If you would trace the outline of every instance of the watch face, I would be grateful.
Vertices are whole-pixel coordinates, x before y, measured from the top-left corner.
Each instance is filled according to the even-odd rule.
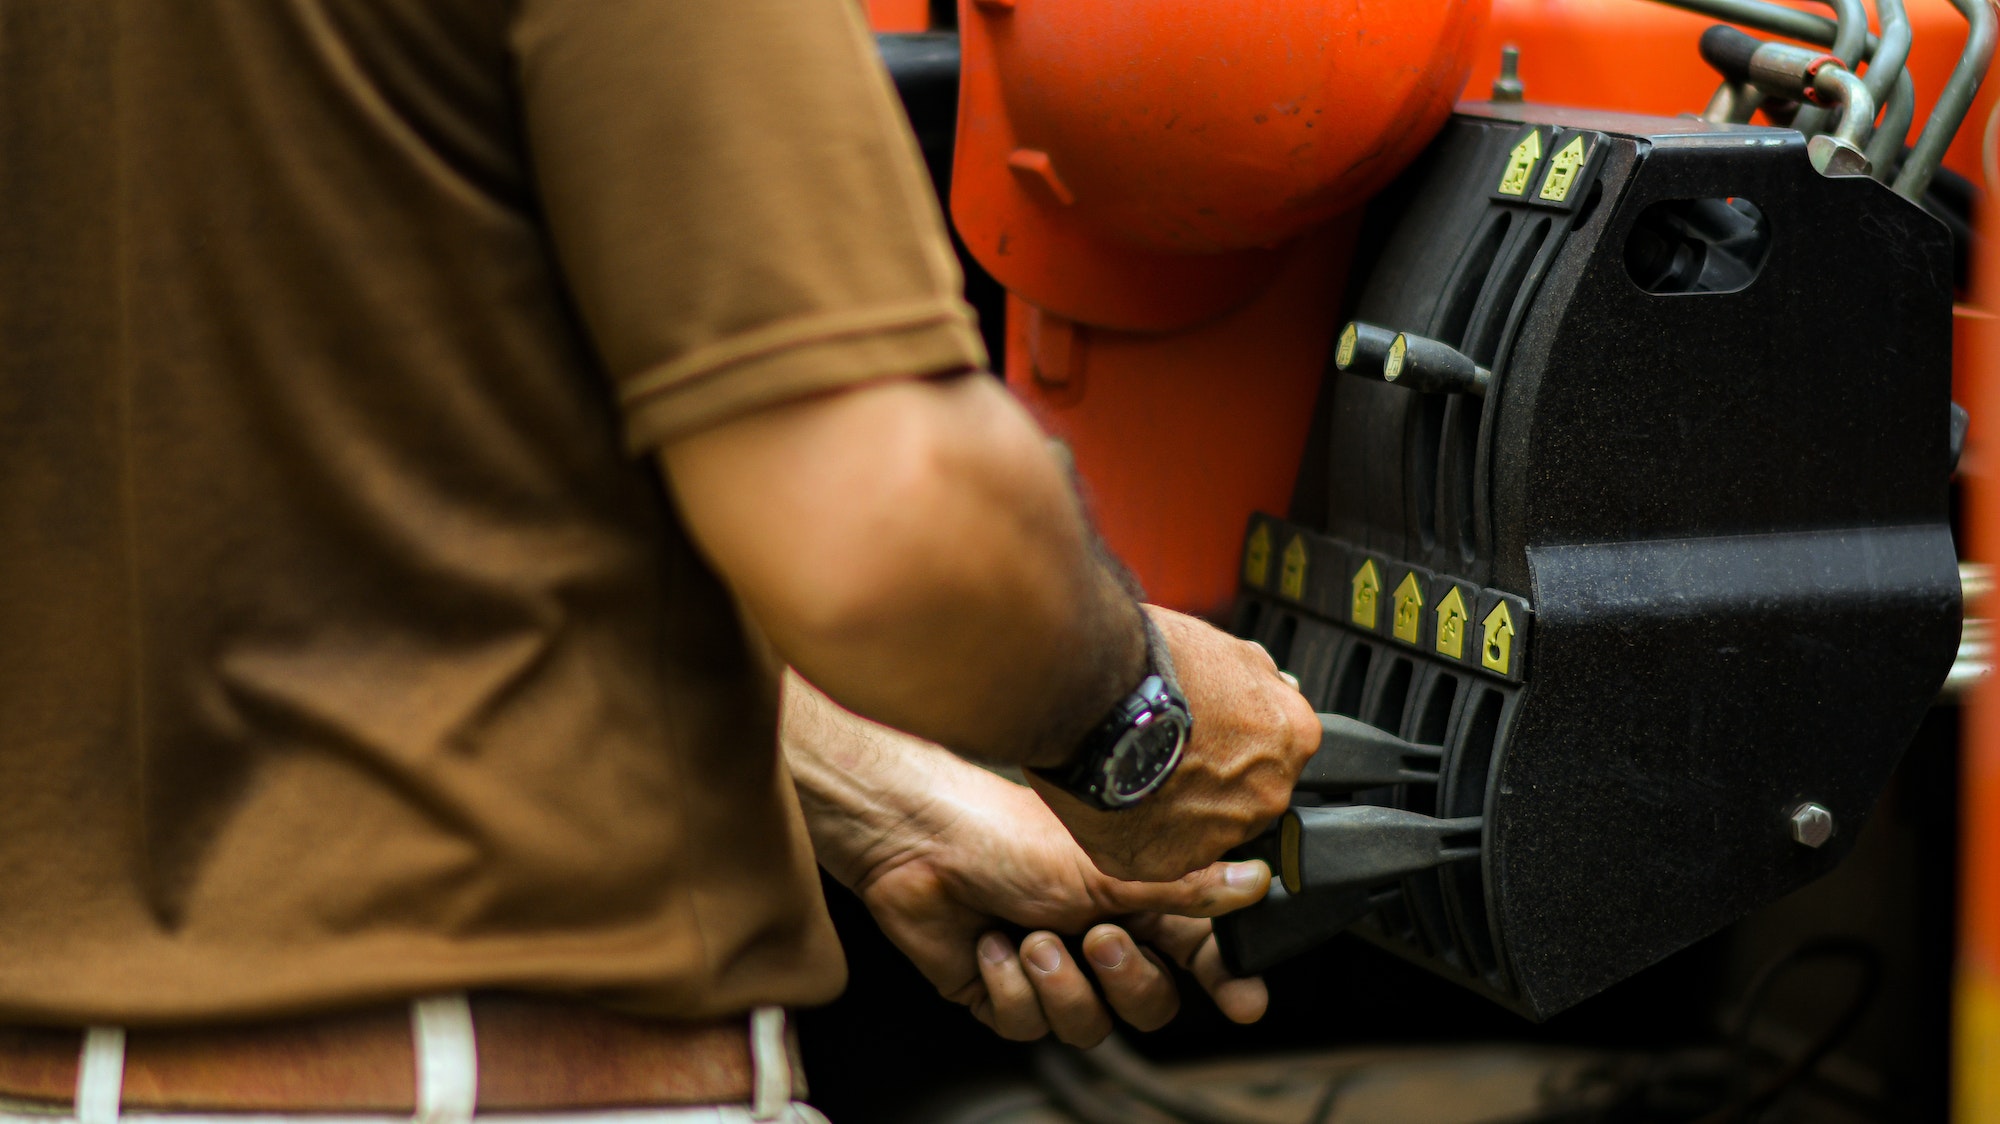
[[[1137,801],[1159,785],[1177,762],[1187,733],[1186,720],[1176,708],[1146,714],[1121,738],[1105,762],[1103,796],[1108,804],[1127,804]]]

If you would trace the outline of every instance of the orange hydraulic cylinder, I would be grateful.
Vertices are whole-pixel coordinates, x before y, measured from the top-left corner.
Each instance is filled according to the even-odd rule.
[[[1178,331],[1239,306],[1271,282],[1291,240],[1366,201],[1419,153],[1447,117],[1463,83],[1487,0],[1402,0],[1388,5],[1349,0],[1262,0],[1254,4],[1185,0],[960,0],[962,82],[951,208],[960,236],[981,265],[1014,294],[1067,320],[1126,331]]]
[[[1006,356],[1008,384],[1051,433],[1063,439],[1073,452],[1093,516],[1107,543],[1139,577],[1151,601],[1184,611],[1219,617],[1234,595],[1240,542],[1252,510],[1285,513],[1295,482],[1341,301],[1359,212],[1333,221],[1289,250],[1274,283],[1252,302],[1195,329],[1173,334],[1130,333],[1075,324],[1010,297]]]
[[[1250,512],[1288,507],[1332,336],[1361,206],[1422,150],[1446,119],[1463,84],[1487,0],[1263,0],[1255,5],[1192,0],[960,0],[962,79],[951,214],[968,249],[1009,291],[1007,375],[1010,386],[1070,448],[1100,529],[1158,603],[1197,613],[1221,613],[1234,593],[1235,554]]]

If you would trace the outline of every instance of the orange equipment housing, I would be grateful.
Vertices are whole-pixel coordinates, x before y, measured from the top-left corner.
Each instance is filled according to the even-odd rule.
[[[1638,0],[1490,0],[1438,0],[1364,6],[1356,0],[1278,0],[1251,6],[1163,0],[1140,11],[1117,0],[960,0],[963,71],[951,215],[974,256],[1009,290],[1006,373],[1011,388],[1073,452],[1104,536],[1161,604],[1215,616],[1231,601],[1238,541],[1251,510],[1287,510],[1364,203],[1430,139],[1471,75],[1475,95],[1493,78],[1502,42],[1521,45],[1521,73],[1532,100],[1669,115],[1701,109],[1719,80],[1696,53],[1700,32],[1715,20]],[[1919,94],[1919,128],[1956,58],[1965,23],[1947,0],[1907,0],[1917,42],[1910,64]],[[1945,165],[1978,181],[1980,141],[1996,92],[1989,88],[1977,103]],[[898,0],[871,0],[871,10],[884,19]]]
[[[1161,0],[1140,13],[1120,0],[960,0],[962,79],[951,211],[967,247],[1010,292],[1008,383],[1074,451],[1105,536],[1161,603],[1213,614],[1230,599],[1237,538],[1252,507],[1284,508],[1293,483],[1336,314],[1358,207],[1390,181],[1442,125],[1462,86],[1487,4],[1460,0],[1409,0],[1393,6],[1278,0],[1252,6]]]

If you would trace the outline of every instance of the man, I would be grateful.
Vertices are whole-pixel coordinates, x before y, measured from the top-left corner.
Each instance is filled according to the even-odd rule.
[[[1278,812],[1318,732],[1310,710],[1257,650],[1171,613],[1147,619],[1096,549],[1061,470],[982,361],[927,188],[857,15],[844,0],[184,0],[0,0],[0,342],[0,632],[10,641],[0,669],[0,1022],[0,1096],[75,1101],[84,1124],[147,1110],[418,1115],[441,1124],[488,1112],[751,1102],[764,1119],[791,1113],[777,1008],[828,1000],[843,982],[792,780],[776,754],[784,666],[833,700],[795,690],[787,726],[829,866],[851,878],[934,978],[1009,1036],[1096,1034],[1104,1011],[1073,964],[1031,978],[1047,949],[1035,938],[964,968],[989,915],[1070,927],[1141,907],[1212,913],[1262,891],[1207,865]],[[952,883],[941,872],[977,865],[869,837],[867,804],[921,806],[939,757],[856,716],[983,760],[1021,764],[1082,851],[1015,849],[1025,868]],[[1246,1015],[1187,924],[1146,921],[1088,943],[1150,938],[1195,964],[1225,1004]],[[1146,1023],[1166,1012],[1161,975],[1105,975],[1110,1003]],[[825,779],[858,740],[877,748],[859,798]],[[1070,901],[1006,901],[1010,887],[1057,887]],[[1109,877],[1189,881],[1164,889],[1108,888]]]

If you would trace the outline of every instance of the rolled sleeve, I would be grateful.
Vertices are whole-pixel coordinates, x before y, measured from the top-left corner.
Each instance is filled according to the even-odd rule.
[[[766,406],[859,383],[976,367],[985,362],[938,208],[890,84],[853,0],[523,0],[513,32],[527,142],[548,230],[573,301],[624,408],[627,445],[640,452]]]

